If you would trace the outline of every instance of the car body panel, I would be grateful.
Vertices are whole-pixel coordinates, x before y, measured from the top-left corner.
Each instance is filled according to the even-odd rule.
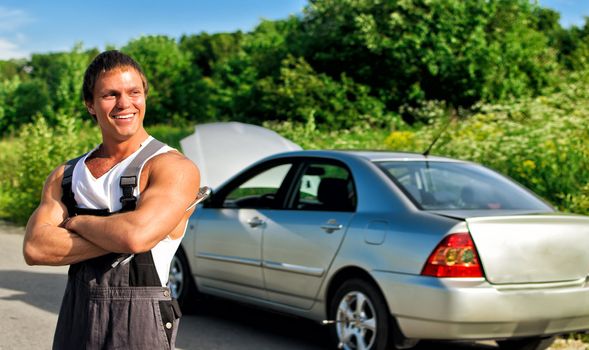
[[[234,293],[257,297],[266,297],[261,266],[262,262],[261,245],[263,231],[263,227],[250,227],[247,222],[251,218],[264,216],[262,212],[252,209],[243,209],[239,211],[229,209],[213,210],[201,207],[198,219],[198,237],[194,242],[193,255],[190,257],[197,260],[192,271],[200,277],[200,287],[204,289],[211,288],[223,289]]]
[[[273,216],[269,218],[264,234],[263,243],[263,268],[264,278],[269,300],[297,308],[309,309],[315,301],[316,296],[321,285],[346,233],[348,225],[353,215],[351,212],[305,211],[293,213],[293,210],[275,211]],[[341,225],[341,229],[330,232],[320,227],[327,225]]]
[[[476,218],[467,218],[467,224],[481,258],[486,277],[490,283],[497,284],[555,282],[559,281],[576,280],[583,278],[589,274],[589,218],[580,216],[566,215],[528,215],[526,216],[511,216]]]
[[[589,328],[589,286],[584,279],[567,284],[556,284],[548,287],[544,284],[529,284],[522,288],[511,289],[507,288],[501,289],[486,282],[483,278],[461,279],[452,278],[442,279],[431,277],[377,271],[373,274],[379,283],[391,310],[405,336],[420,339],[495,339],[577,331]]]

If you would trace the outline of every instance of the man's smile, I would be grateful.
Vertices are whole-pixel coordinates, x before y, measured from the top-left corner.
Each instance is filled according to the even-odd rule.
[[[135,113],[129,113],[131,114],[119,115],[115,115],[111,117],[114,119],[129,119],[133,117],[134,115],[135,117]]]

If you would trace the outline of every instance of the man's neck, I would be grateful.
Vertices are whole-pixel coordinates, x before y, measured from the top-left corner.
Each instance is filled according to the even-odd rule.
[[[142,143],[146,141],[149,135],[145,130],[138,133],[127,139],[121,140],[117,140],[110,138],[103,137],[103,141],[98,151],[98,157],[108,158],[117,160],[121,160],[126,158],[132,154],[140,148]]]

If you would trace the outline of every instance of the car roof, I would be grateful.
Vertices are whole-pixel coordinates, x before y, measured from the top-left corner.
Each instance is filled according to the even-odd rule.
[[[301,151],[284,152],[272,156],[269,158],[298,157],[312,156],[315,157],[342,158],[352,157],[355,158],[363,158],[371,162],[392,161],[433,161],[456,162],[465,162],[460,160],[446,157],[434,156],[431,155],[425,156],[423,154],[407,152],[380,151],[378,150],[303,150]]]

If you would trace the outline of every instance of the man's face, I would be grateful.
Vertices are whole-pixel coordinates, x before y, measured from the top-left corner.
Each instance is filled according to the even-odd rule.
[[[143,122],[146,107],[145,102],[145,93],[141,76],[136,70],[130,67],[122,67],[99,74],[93,91],[94,96],[92,101],[87,101],[86,105],[90,114],[95,116],[102,132],[103,136],[113,138],[118,141],[124,141],[134,135],[143,128]]]

